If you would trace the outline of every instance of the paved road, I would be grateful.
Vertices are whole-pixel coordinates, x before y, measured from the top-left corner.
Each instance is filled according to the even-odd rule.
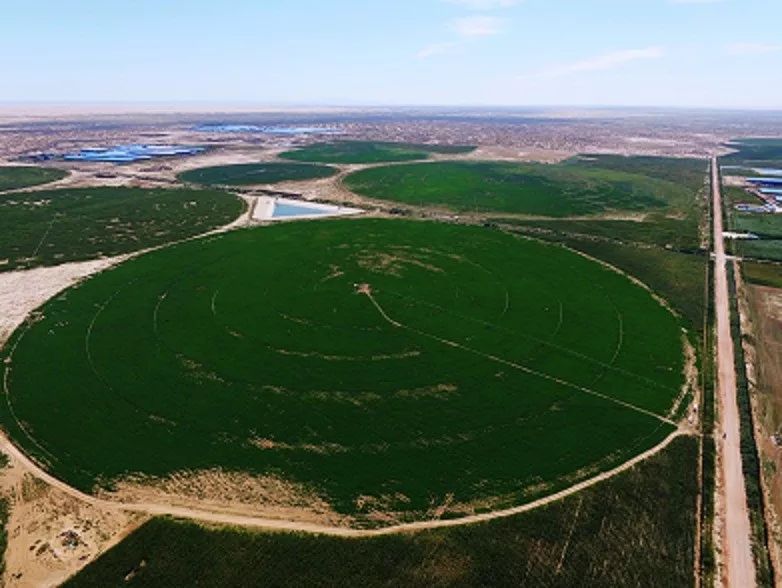
[[[755,568],[751,550],[751,536],[745,482],[742,466],[740,447],[740,423],[738,407],[734,355],[734,345],[730,328],[730,305],[723,234],[722,200],[717,161],[714,157],[712,164],[714,250],[715,307],[717,334],[717,356],[718,376],[717,389],[721,408],[719,425],[721,434],[717,446],[721,455],[722,473],[722,504],[724,519],[722,543],[724,553],[725,573],[728,588],[747,588],[755,586]]]

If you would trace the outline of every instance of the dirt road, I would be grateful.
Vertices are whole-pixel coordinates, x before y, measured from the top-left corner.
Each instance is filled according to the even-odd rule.
[[[755,568],[752,556],[750,526],[745,483],[740,450],[740,423],[738,407],[734,355],[734,346],[730,326],[730,304],[723,233],[722,200],[717,160],[713,158],[712,163],[715,299],[717,338],[718,393],[720,412],[717,449],[720,453],[723,515],[723,534],[721,538],[725,565],[724,577],[729,587],[744,588],[755,586]]]
[[[517,507],[451,519],[438,519],[413,522],[375,529],[360,529],[278,519],[162,504],[148,503],[125,503],[103,499],[84,493],[53,476],[41,468],[0,433],[0,449],[37,478],[52,487],[84,503],[105,509],[154,516],[170,516],[209,523],[340,536],[349,537],[367,537],[472,524],[512,516],[538,508],[562,499],[626,471],[663,450],[677,437],[688,434],[685,428],[678,428],[657,445],[618,466],[556,493]]]

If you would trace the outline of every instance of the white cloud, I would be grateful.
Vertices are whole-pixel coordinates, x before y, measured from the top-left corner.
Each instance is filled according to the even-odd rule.
[[[726,52],[731,55],[759,55],[779,52],[782,51],[782,44],[777,44],[757,42],[738,42],[726,46]]]
[[[425,59],[436,56],[451,53],[453,49],[457,47],[457,43],[449,42],[442,42],[440,43],[432,43],[424,47],[418,51],[417,56],[420,59]]]
[[[666,51],[661,47],[647,47],[649,48],[623,50],[607,53],[567,64],[550,67],[539,72],[535,77],[559,77],[581,72],[602,71],[615,69],[636,61],[656,59],[663,57]]]
[[[456,19],[450,22],[451,29],[459,35],[465,37],[481,37],[497,35],[502,31],[505,23],[504,19],[492,16],[470,16]]]
[[[464,7],[468,9],[484,11],[498,9],[509,8],[519,4],[524,0],[443,0],[444,2]]]

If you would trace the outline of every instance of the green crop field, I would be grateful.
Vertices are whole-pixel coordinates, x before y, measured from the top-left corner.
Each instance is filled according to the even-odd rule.
[[[503,225],[523,227],[563,235],[583,236],[613,241],[617,243],[652,245],[677,250],[693,250],[699,248],[700,242],[696,223],[668,218],[638,221],[626,220],[584,220],[550,219],[543,220],[523,219],[523,220],[499,218],[495,220]]]
[[[732,226],[735,230],[743,232],[750,232],[765,238],[778,239],[782,239],[782,215],[772,214],[760,214],[744,213],[734,212]]]
[[[565,232],[540,234],[535,232],[535,236],[544,240],[556,242],[606,262],[637,278],[645,284],[654,292],[667,301],[682,318],[685,326],[693,333],[698,333],[703,324],[704,308],[704,286],[707,258],[705,253],[688,254],[649,246],[608,242],[589,234],[581,235]],[[528,228],[522,225],[511,230],[528,232]]]
[[[299,149],[286,152],[281,154],[281,158],[306,162],[337,163],[350,164],[410,161],[426,159],[432,154],[460,154],[472,152],[476,147],[468,146],[461,146],[359,141],[340,141],[327,143],[318,143]]]
[[[7,528],[10,506],[8,501],[9,497],[5,496],[0,496],[0,576],[5,572],[5,555],[8,542],[8,533]],[[9,460],[7,455],[4,453],[0,455],[0,471],[9,466]]]
[[[234,529],[208,529],[195,524],[155,518],[64,584],[69,588],[85,588],[194,586],[221,588],[289,586],[379,587],[500,587],[543,586],[551,588],[640,586],[678,587],[693,586],[697,445],[693,438],[681,438],[657,455],[634,468],[596,486],[545,507],[521,515],[481,524],[366,539],[347,539],[299,534],[250,532]]]
[[[580,167],[603,169],[610,169],[662,179],[681,185],[692,191],[697,191],[704,186],[708,171],[708,161],[699,159],[643,156],[629,156],[590,154],[586,154],[570,159],[564,163]]]
[[[554,164],[524,164],[497,162],[437,162],[397,165],[362,170],[345,177],[345,184],[350,190],[367,197],[422,206],[442,206],[458,212],[507,213],[560,217],[576,215],[592,215],[616,211],[644,213],[678,212],[683,209],[692,210],[695,199],[694,191],[685,185],[639,173],[572,163]]]
[[[343,220],[285,225],[231,233],[182,244],[132,260],[61,295],[14,335],[5,352],[6,386],[2,422],[14,441],[62,478],[87,491],[136,472],[157,477],[216,468],[284,478],[326,501],[346,522],[357,525],[462,514],[505,507],[534,499],[607,469],[656,444],[674,428],[664,420],[683,381],[680,321],[627,278],[568,250],[477,227],[385,220]]]
[[[782,265],[780,264],[751,262],[747,261],[742,264],[742,268],[745,280],[755,284],[769,287],[782,289]]]
[[[115,188],[86,188],[10,193],[0,195],[0,271],[24,268],[122,254],[196,235],[230,222],[239,216],[244,205],[240,199],[222,192],[210,191]]]
[[[309,180],[329,177],[337,173],[337,169],[327,166],[308,164],[267,162],[263,163],[240,164],[210,167],[188,170],[178,175],[179,181],[207,185],[229,185],[236,186],[260,184],[272,184],[286,181]]]
[[[745,213],[730,209],[728,213],[728,223],[731,229],[738,232],[749,232],[761,237],[757,240],[745,240],[735,241],[732,246],[736,253],[742,256],[750,258],[782,261],[782,214]],[[740,202],[752,202],[756,199],[742,190],[735,188],[729,188],[727,192],[729,203]]]
[[[748,138],[733,141],[728,145],[736,150],[735,152],[720,158],[721,165],[732,166],[737,166],[741,168],[782,168],[782,138]],[[732,175],[735,170],[729,170]]]
[[[68,172],[59,169],[28,166],[0,166],[0,192],[19,189],[49,183],[61,179],[67,176]]]

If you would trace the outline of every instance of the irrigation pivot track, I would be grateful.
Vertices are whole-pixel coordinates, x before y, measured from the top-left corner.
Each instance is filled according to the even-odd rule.
[[[713,157],[711,166],[713,205],[715,304],[717,336],[718,393],[720,409],[719,425],[721,433],[717,445],[722,467],[722,500],[724,516],[722,543],[725,555],[726,578],[728,587],[744,588],[755,585],[755,568],[752,556],[750,525],[745,482],[740,449],[740,429],[734,356],[734,346],[730,326],[730,303],[727,277],[723,230],[721,186],[717,159]]]
[[[138,513],[149,516],[169,516],[206,523],[281,531],[299,532],[356,538],[386,535],[473,524],[517,515],[558,501],[617,475],[656,455],[678,437],[689,433],[680,427],[655,446],[608,471],[603,472],[558,492],[515,507],[452,519],[438,519],[426,520],[375,529],[358,529],[279,519],[275,519],[178,506],[162,503],[126,503],[102,499],[82,492],[48,473],[14,445],[4,434],[0,431],[0,449],[15,460],[33,476],[52,487],[80,501],[100,508]]]

